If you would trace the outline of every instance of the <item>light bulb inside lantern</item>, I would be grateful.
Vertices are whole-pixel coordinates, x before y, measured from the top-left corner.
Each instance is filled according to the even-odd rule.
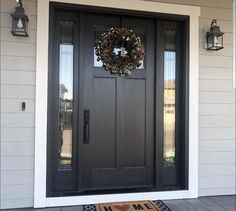
[[[17,23],[17,27],[20,29],[23,28],[23,23],[21,18],[20,17]]]
[[[217,36],[215,36],[214,39],[214,46],[218,46],[219,44],[219,42]]]

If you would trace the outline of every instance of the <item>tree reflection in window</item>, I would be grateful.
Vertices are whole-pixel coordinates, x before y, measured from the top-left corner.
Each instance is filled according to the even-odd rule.
[[[73,104],[73,47],[74,47],[72,42],[73,38],[73,23],[69,22],[61,22],[61,41],[59,49],[59,132],[58,165],[59,169],[70,169],[72,162],[72,139],[73,135],[72,132],[73,124],[72,126]]]
[[[165,33],[165,40],[164,63],[164,165],[167,166],[174,166],[175,164],[176,157],[175,148],[176,139],[175,134],[175,128],[176,114],[175,115],[176,107],[175,109],[176,102],[175,104],[176,98],[175,96],[176,88],[175,82],[176,78],[176,63],[175,40],[175,31],[171,30],[166,30]]]

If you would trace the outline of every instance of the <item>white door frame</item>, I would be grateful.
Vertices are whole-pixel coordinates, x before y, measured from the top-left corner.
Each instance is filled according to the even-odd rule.
[[[38,0],[37,9],[37,39],[36,72],[36,108],[35,131],[35,172],[34,195],[34,207],[68,206],[75,205],[91,204],[101,202],[110,202],[121,201],[167,199],[194,198],[198,197],[198,85],[199,63],[199,25],[200,7],[172,4],[138,0],[119,1],[115,0]],[[49,2],[58,2],[114,8],[170,14],[185,15],[190,16],[190,24],[189,33],[190,37],[189,46],[189,111],[190,109],[189,121],[189,190],[177,191],[147,192],[141,193],[115,194],[65,197],[46,197],[46,175],[47,143],[47,105],[48,83],[48,49],[49,27]]]

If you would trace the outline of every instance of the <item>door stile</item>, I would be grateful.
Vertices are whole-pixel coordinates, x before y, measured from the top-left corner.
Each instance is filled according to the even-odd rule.
[[[122,170],[124,166],[124,156],[122,156],[122,152],[124,152],[125,148],[124,150],[125,142],[124,144],[125,137],[125,133],[124,135],[125,128],[122,122],[124,122],[125,117],[123,112],[125,108],[124,107],[123,93],[124,79],[119,77],[116,77],[116,110],[116,123],[115,121],[116,127],[116,149],[117,147],[116,154],[116,168],[120,170]]]
[[[163,130],[164,132],[163,123],[163,118],[164,96],[164,58],[163,54],[164,44],[164,37],[162,32],[163,30],[163,25],[162,21],[158,20],[156,20],[156,62],[155,93],[155,145],[156,143],[155,150],[155,158],[156,156],[155,163],[156,170],[155,179],[155,183],[157,190],[159,187],[160,189],[163,184],[163,171],[162,167],[163,163],[163,150],[164,146],[163,141]]]
[[[77,134],[78,140],[77,139],[78,145],[78,149],[77,158],[78,162],[77,169],[77,179],[78,177],[77,186],[77,190],[78,192],[82,191],[83,187],[83,176],[82,178],[83,172],[83,163],[85,162],[83,159],[84,148],[83,143],[83,129],[84,117],[83,112],[85,108],[84,107],[84,92],[83,94],[84,81],[83,79],[85,74],[83,70],[84,64],[84,48],[85,48],[84,44],[85,36],[84,38],[84,33],[82,33],[84,30],[84,13],[80,12],[78,16],[78,24],[79,22],[78,31],[78,44],[79,42],[78,51],[78,57],[77,57],[79,62],[78,69],[78,73],[76,77],[78,81],[77,90],[78,94],[78,99],[77,101],[79,102],[77,120],[78,118],[78,130]]]

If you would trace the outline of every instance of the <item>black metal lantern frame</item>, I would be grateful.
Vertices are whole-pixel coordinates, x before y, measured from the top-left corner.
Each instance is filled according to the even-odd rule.
[[[207,50],[210,50],[217,51],[224,48],[223,43],[223,37],[224,33],[220,30],[220,28],[217,24],[217,23],[216,19],[214,19],[211,24],[210,31],[209,33],[208,31],[206,36],[207,42]]]
[[[23,7],[22,2],[23,1],[19,0],[17,2],[17,7],[15,7],[15,12],[11,14],[12,20],[12,28],[11,33],[15,36],[19,36],[28,37],[28,25],[29,19],[27,15],[26,16],[25,11]]]

